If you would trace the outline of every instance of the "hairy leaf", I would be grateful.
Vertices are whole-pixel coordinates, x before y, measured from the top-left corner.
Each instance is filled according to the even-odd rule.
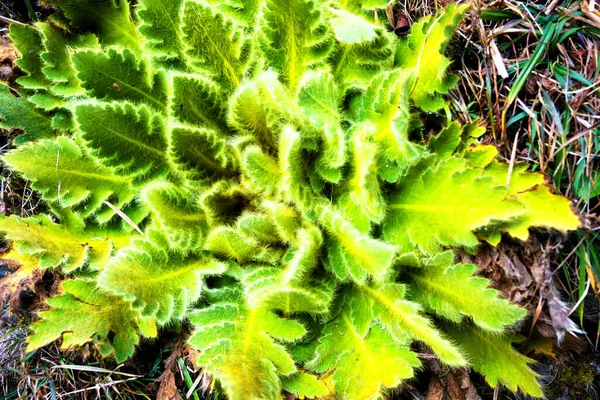
[[[132,309],[130,303],[118,297],[112,296],[95,287],[94,281],[82,280],[71,280],[62,282],[62,287],[65,293],[47,300],[52,310],[40,312],[40,320],[33,325],[34,334],[28,338],[27,352],[32,351],[62,337],[61,348],[68,348],[74,346],[81,346],[90,342],[97,346],[102,355],[107,356],[113,354],[118,362],[122,362],[132,355],[135,347],[139,342],[139,333],[144,326],[143,333],[150,336],[156,335],[151,322],[142,321],[138,312]]]
[[[311,67],[324,64],[331,50],[332,40],[331,33],[324,19],[323,4],[309,0],[266,0],[263,17],[260,22],[261,29],[259,39],[264,56],[269,61],[269,65],[281,74],[283,80],[293,91],[297,89],[304,73]]]
[[[436,253],[442,246],[457,246],[474,247],[479,243],[472,231],[490,224],[495,220],[509,220],[523,213],[523,206],[516,201],[507,198],[508,191],[506,187],[494,185],[493,180],[482,175],[481,170],[466,168],[464,159],[450,158],[428,169],[419,176],[412,176],[408,179],[404,179],[390,197],[390,213],[388,221],[384,225],[384,238],[399,245],[403,251],[408,251],[416,247],[426,254]]]
[[[100,100],[112,100],[119,101],[124,100],[139,103],[144,103],[156,109],[161,110],[165,108],[167,99],[166,94],[166,78],[161,72],[153,76],[149,70],[150,66],[143,61],[138,60],[133,52],[127,49],[120,52],[114,49],[109,49],[108,52],[95,51],[91,50],[78,52],[72,56],[74,66],[77,71],[77,77],[81,82],[81,86],[87,90],[89,95]]]
[[[98,230],[91,230],[83,231],[53,222],[47,215],[41,214],[35,217],[23,218],[15,216],[6,217],[0,216],[0,230],[6,232],[6,238],[15,242],[15,247],[19,253],[38,256],[41,268],[61,267],[67,273],[81,267],[87,262],[92,268],[101,269],[107,264],[112,248],[111,233]],[[120,235],[115,233],[115,237]]]
[[[183,46],[181,26],[182,24],[181,20],[183,0],[174,0],[166,2],[161,0],[138,0],[136,11],[137,16],[141,22],[138,29],[145,39],[143,46],[144,50],[148,52],[154,57],[160,60],[174,65],[178,65],[183,62]]]
[[[411,96],[415,103],[425,111],[436,111],[443,107],[444,103],[439,94],[448,92],[450,88],[454,86],[456,79],[450,75],[445,74],[451,62],[443,55],[451,37],[470,5],[457,5],[451,4],[437,15],[423,18],[411,28],[411,32],[407,39],[399,41],[396,52],[396,66],[415,70],[416,80],[410,89]]]
[[[521,389],[525,394],[535,397],[543,397],[542,389],[537,381],[538,375],[528,367],[535,361],[519,353],[513,347],[510,333],[498,336],[473,327],[460,329],[452,328],[451,335],[467,352],[475,370],[483,375],[490,386],[495,387],[499,382],[514,392]]]
[[[381,397],[383,387],[395,387],[404,379],[412,378],[414,369],[421,365],[417,357],[402,343],[395,342],[388,332],[379,324],[371,325],[371,318],[364,318],[363,302],[350,300],[344,305],[343,310],[336,318],[325,326],[315,358],[308,366],[318,372],[334,370],[333,381],[337,392],[342,396],[349,399],[375,399]]]
[[[11,91],[6,85],[0,85],[0,100],[2,107],[0,110],[0,127],[8,129],[13,128],[18,128],[24,130],[25,134],[20,136],[15,140],[16,144],[23,143],[30,140],[40,138],[47,138],[55,135],[50,118],[43,112],[36,109],[32,103],[28,102],[25,98],[19,97],[15,94],[11,93]]]
[[[202,276],[208,274],[217,274],[223,272],[223,266],[215,261],[201,256],[191,256],[185,257],[183,253],[164,250],[167,246],[162,235],[151,231],[148,239],[136,239],[131,246],[121,250],[101,273],[98,279],[99,286],[108,292],[123,296],[126,300],[133,301],[132,307],[140,310],[144,317],[155,317],[158,324],[164,324],[173,319],[182,319],[186,314],[187,308],[199,298],[203,284]]]
[[[475,324],[484,329],[497,332],[503,331],[506,325],[511,325],[518,321],[525,316],[526,311],[499,297],[500,292],[489,287],[490,281],[484,278],[473,276],[478,267],[471,264],[459,264],[453,265],[451,253],[439,255],[428,262],[423,266],[411,272],[411,277],[414,281],[412,295],[415,300],[431,309],[436,313],[441,316],[458,323],[462,320],[463,316],[471,317]]]
[[[290,341],[298,339],[306,333],[305,328],[297,321],[283,318],[264,308],[249,308],[243,301],[243,294],[235,289],[222,289],[223,293],[217,293],[218,298],[210,307],[195,311],[189,316],[196,329],[194,335],[189,339],[190,343],[202,352],[197,361],[205,370],[221,381],[228,396],[234,399],[252,399],[275,398],[281,393],[281,384],[278,374],[289,375],[297,372],[294,362],[283,346],[273,340]]]
[[[78,126],[87,145],[93,148],[95,153],[105,164],[115,168],[125,175],[138,175],[138,179],[149,176],[163,175],[169,170],[165,154],[166,142],[164,123],[162,119],[144,106],[138,106],[128,103],[85,103],[75,107],[75,115]]]
[[[133,200],[134,194],[127,178],[116,175],[113,169],[103,166],[100,162],[83,151],[73,140],[61,136],[53,140],[43,140],[20,147],[18,151],[6,155],[3,160],[11,168],[19,172],[25,178],[32,181],[32,187],[40,192],[46,201],[56,203],[61,207],[77,207],[84,217],[103,209],[97,217],[103,221],[114,215],[114,211],[104,205],[103,201],[108,200],[117,208],[121,208]]]
[[[323,397],[329,394],[329,392],[325,384],[315,376],[304,372],[298,372],[286,377],[281,377],[283,389],[294,395],[297,398],[301,399]]]
[[[226,88],[234,88],[238,86],[247,67],[250,51],[248,39],[235,21],[214,10],[209,4],[192,1],[186,1],[184,6],[183,29],[186,54],[190,59],[193,66],[213,75],[219,80],[223,82]]]

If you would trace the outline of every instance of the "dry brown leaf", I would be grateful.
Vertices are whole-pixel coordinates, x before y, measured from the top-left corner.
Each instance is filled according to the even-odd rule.
[[[0,280],[0,302],[7,302],[13,311],[20,309],[20,304],[21,294],[26,291],[34,291],[37,284],[42,280],[44,273],[39,267],[39,261],[32,258],[28,259],[22,256],[18,256],[22,263],[20,266],[17,264],[7,260],[2,260],[9,268],[16,271],[1,279]],[[11,252],[5,255],[8,259],[13,258]]]
[[[450,370],[447,374],[440,376],[434,376],[430,381],[427,394],[425,400],[481,400],[481,399],[472,383],[468,374],[464,369]]]
[[[0,45],[0,62],[11,62],[17,58],[18,54],[12,45]]]
[[[175,380],[175,376],[171,369],[169,369],[164,372],[163,378],[159,387],[156,399],[159,400],[181,400],[182,398],[179,393],[176,384]]]

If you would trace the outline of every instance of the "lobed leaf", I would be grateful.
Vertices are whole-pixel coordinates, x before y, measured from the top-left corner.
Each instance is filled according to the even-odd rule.
[[[526,315],[525,310],[500,297],[498,291],[489,287],[490,281],[481,277],[473,276],[478,267],[472,264],[453,264],[451,252],[434,257],[422,267],[414,270],[410,274],[413,283],[411,292],[413,299],[434,311],[438,315],[458,323],[462,322],[463,316],[469,316],[475,324],[486,330],[498,332],[502,332],[506,326],[514,324]],[[454,289],[460,287],[460,291]]]
[[[129,247],[122,249],[111,259],[109,264],[101,272],[98,278],[98,286],[109,293],[123,296],[125,300],[132,301],[133,308],[138,309],[145,318],[153,317],[162,326],[173,319],[182,319],[186,316],[189,306],[199,298],[203,284],[203,275],[222,273],[224,269],[223,265],[207,257],[183,254],[179,252],[169,251],[163,236],[155,231],[150,231],[147,239],[136,239]]]
[[[26,352],[30,352],[62,337],[61,348],[66,349],[75,346],[81,346],[90,342],[97,346],[102,355],[107,356],[113,354],[118,362],[122,362],[131,356],[134,352],[135,347],[139,342],[139,334],[143,327],[143,334],[150,336],[156,336],[156,331],[151,322],[144,321],[140,318],[139,313],[132,309],[130,303],[118,297],[112,296],[96,288],[94,280],[67,280],[61,286],[65,292],[46,301],[53,309],[39,313],[40,320],[33,324],[34,335],[29,336]]]
[[[265,308],[249,308],[243,301],[243,295],[235,289],[230,289],[229,293],[221,295],[228,299],[213,302],[210,307],[195,311],[189,317],[196,329],[189,342],[202,352],[197,363],[221,382],[228,397],[235,399],[241,398],[250,399],[276,398],[280,394],[282,386],[278,375],[291,375],[297,371],[294,362],[282,345],[274,340],[291,341],[301,338],[307,331],[298,321],[282,318]]]

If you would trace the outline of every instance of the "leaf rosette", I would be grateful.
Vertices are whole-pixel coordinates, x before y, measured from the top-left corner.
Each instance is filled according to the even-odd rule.
[[[63,0],[50,2],[60,9],[49,22],[10,27],[10,35],[22,57],[16,62],[23,72],[14,89],[0,88],[0,125],[25,131],[3,158],[5,165],[29,181],[48,206],[49,214],[25,218],[2,217],[0,229],[14,245],[7,258],[58,270],[70,276],[34,325],[28,349],[33,350],[61,337],[63,348],[90,344],[121,361],[132,355],[141,335],[150,337],[182,320],[195,326],[188,343],[200,350],[196,363],[214,376],[231,399],[277,399],[283,389],[301,398],[323,396],[333,389],[341,399],[374,399],[412,377],[421,364],[409,345],[420,341],[448,366],[473,366],[492,385],[499,383],[534,396],[543,394],[526,357],[513,351],[507,329],[525,316],[525,311],[501,297],[472,265],[455,263],[453,248],[472,250],[483,240],[495,245],[504,233],[526,241],[531,226],[568,231],[580,226],[568,200],[552,193],[542,175],[526,171],[526,166],[508,167],[496,160],[496,149],[477,143],[477,129],[451,124],[425,142],[417,140],[423,111],[438,111],[454,82],[444,50],[468,6],[454,5],[415,24],[409,36],[399,39],[383,25],[386,1],[244,0],[208,1],[186,0],[139,0],[133,14],[128,1]]]

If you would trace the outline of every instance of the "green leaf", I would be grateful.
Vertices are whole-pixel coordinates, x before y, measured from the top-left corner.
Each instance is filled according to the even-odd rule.
[[[361,17],[350,12],[342,10],[331,9],[331,13],[335,16],[330,21],[334,33],[336,38],[340,43],[347,44],[351,44],[368,42],[374,39],[377,35],[377,30],[382,29],[372,24]]]
[[[373,37],[370,39],[350,42],[346,36],[342,36],[334,29],[338,43],[337,49],[332,53],[331,63],[333,67],[332,72],[337,82],[349,92],[356,88],[363,89],[367,89],[369,82],[377,75],[393,63],[393,52],[390,47],[390,41],[384,29],[369,25],[364,27],[369,32],[373,32],[362,36],[365,37]],[[352,21],[339,17],[331,21],[338,23],[338,30],[343,27],[345,32],[352,32]],[[368,23],[361,19],[363,25]]]
[[[524,240],[529,239],[529,228],[533,226],[543,228],[550,228],[565,232],[571,230],[575,230],[581,227],[581,221],[570,200],[564,197],[553,194],[548,186],[543,185],[520,194],[516,198],[525,208],[525,213],[514,221],[502,227],[512,236]]]
[[[447,46],[455,30],[470,6],[469,4],[459,5],[451,4],[437,15],[425,17],[412,26],[410,35],[405,39],[398,42],[396,53],[396,66],[405,69],[412,69],[417,77],[416,81],[410,89],[411,97],[417,106],[426,111],[436,111],[445,105],[439,94],[445,94],[456,82],[456,78],[446,74],[450,62],[444,55]]]
[[[404,172],[408,167],[416,163],[422,155],[423,151],[420,146],[409,141],[408,136],[411,124],[411,120],[409,98],[407,89],[411,81],[407,75],[399,70],[384,72],[375,77],[368,89],[364,94],[353,99],[350,106],[353,119],[357,122],[372,124],[374,140],[381,146],[382,158],[378,165],[383,179],[392,182],[396,181],[400,173]]]
[[[373,138],[374,128],[371,124],[358,124],[352,132],[351,146],[352,154],[352,162],[353,170],[348,184],[349,198],[358,208],[360,213],[365,216],[371,221],[375,223],[380,223],[385,216],[386,211],[385,204],[385,200],[382,194],[377,174],[378,161],[377,157],[379,149]]]
[[[167,236],[169,244],[178,250],[184,252],[200,248],[208,230],[206,213],[201,209],[194,192],[164,181],[155,181],[145,187],[140,196],[148,206],[163,234]]]
[[[144,321],[139,317],[139,313],[131,308],[131,304],[118,297],[109,295],[96,287],[93,280],[71,280],[62,282],[62,287],[65,293],[47,300],[52,310],[39,312],[40,320],[33,324],[34,334],[28,338],[27,352],[33,351],[62,337],[61,348],[65,349],[75,346],[81,346],[90,342],[97,346],[103,356],[108,356],[113,354],[119,363],[124,361],[132,355],[135,347],[139,342],[140,325],[150,325],[144,330],[151,331],[152,322]]]
[[[275,224],[268,215],[261,213],[245,211],[236,221],[236,227],[241,233],[257,240],[262,244],[275,244],[281,240],[281,238],[277,231]]]
[[[512,339],[510,334],[498,335],[489,333],[473,327],[467,328],[452,328],[451,335],[467,352],[474,369],[485,377],[486,381],[491,387],[495,387],[500,383],[513,392],[520,390],[527,395],[539,398],[543,397],[543,392],[537,380],[538,375],[528,367],[535,361],[517,352],[511,345]]]
[[[20,77],[15,81],[27,89],[46,89],[50,86],[50,82],[42,72],[44,65],[43,61],[40,55],[44,50],[41,36],[38,30],[31,26],[27,25],[22,26],[15,24],[11,24],[9,28],[10,34],[10,38],[22,57],[13,62],[28,75]]]
[[[255,78],[244,83],[230,98],[227,119],[228,124],[234,129],[243,134],[251,135],[263,148],[273,148],[277,142],[280,130],[288,123],[300,128],[303,124],[303,114],[296,101],[285,87],[278,79],[278,74],[272,70],[259,73]]]
[[[442,130],[438,135],[431,137],[428,143],[428,149],[438,157],[441,159],[451,157],[461,142],[461,138],[462,130],[459,124],[454,122]]]
[[[177,172],[187,179],[194,180],[203,180],[224,177],[231,177],[237,166],[237,160],[233,157],[230,145],[227,138],[222,136],[215,130],[203,128],[185,127],[173,126],[170,135],[170,156],[175,165]]]
[[[513,220],[497,224],[479,232],[489,243],[496,244],[500,241],[502,231],[508,232],[512,236],[525,241],[529,238],[529,227],[551,228],[562,231],[574,230],[580,227],[581,221],[570,200],[562,196],[553,194],[550,188],[545,185],[546,177],[541,173],[532,173],[525,170],[529,167],[525,164],[516,164],[512,172],[509,185],[510,197],[523,205],[525,211]],[[508,177],[508,166],[494,161],[485,168],[485,175],[491,177],[497,185],[505,185]]]
[[[144,317],[155,317],[157,322],[162,325],[174,319],[183,319],[187,313],[188,307],[199,299],[203,285],[203,275],[223,273],[224,269],[223,265],[203,256],[186,255],[180,252],[169,250],[169,246],[163,235],[151,230],[147,235],[149,239],[136,239],[131,246],[120,250],[101,273],[98,278],[98,285],[108,292],[123,296],[127,301],[133,301],[132,308],[139,309]]]
[[[268,61],[268,65],[278,71],[283,80],[294,93],[297,89],[304,74],[307,70],[324,64],[331,50],[333,42],[331,33],[324,19],[323,5],[319,2],[307,0],[267,0],[263,9],[263,16],[260,21],[260,27],[259,40],[264,56]]]
[[[405,299],[406,288],[402,285],[393,283],[387,283],[379,287],[361,286],[360,290],[373,301],[374,315],[398,343],[402,343],[408,340],[417,340],[427,344],[444,363],[453,366],[466,366],[467,361],[462,351],[438,330],[433,326],[432,322],[421,314],[421,308],[418,304]]]
[[[117,208],[121,208],[132,201],[135,195],[126,177],[117,176],[114,170],[104,166],[97,160],[87,154],[71,139],[61,136],[53,140],[43,140],[21,146],[18,150],[4,156],[3,161],[12,169],[18,172],[26,179],[32,181],[32,187],[40,192],[44,200],[57,204],[61,207],[78,209],[84,217],[97,213],[98,220],[105,221],[114,215],[114,211],[104,205],[104,201],[108,200]]]
[[[343,311],[332,321],[327,324],[319,341],[315,359],[309,363],[308,368],[320,373],[330,370],[334,370],[333,379],[337,393],[341,397],[351,400],[357,400],[376,399],[381,397],[384,388],[392,388],[398,386],[405,379],[410,379],[414,373],[414,368],[418,368],[421,364],[416,355],[403,343],[397,343],[380,324],[371,324],[370,318],[364,318],[365,311],[363,302],[350,300],[343,307]]]
[[[183,0],[173,0],[166,2],[162,0],[138,0],[137,4],[136,13],[138,20],[142,22],[138,27],[139,32],[143,35],[144,39],[143,48],[146,53],[150,53],[153,58],[176,65],[184,61],[183,50],[182,32],[181,28],[182,24],[182,14]]]
[[[50,111],[54,110],[58,108],[63,108],[67,105],[66,101],[62,98],[58,96],[48,93],[36,93],[28,99],[37,107],[45,111]],[[55,129],[62,130],[68,130],[66,129],[61,129],[54,127]]]
[[[454,264],[450,253],[446,253],[432,259],[422,267],[411,271],[410,276],[413,281],[411,295],[414,300],[432,310],[438,315],[457,323],[462,322],[464,316],[470,317],[476,325],[486,330],[497,332],[502,332],[507,325],[512,325],[524,317],[527,312],[521,308],[500,297],[500,292],[490,287],[490,280],[474,275],[478,268],[472,264]]]
[[[163,73],[157,73],[153,76],[150,70],[150,66],[144,61],[140,61],[130,49],[124,49],[121,53],[115,49],[110,49],[106,52],[92,50],[76,52],[72,57],[74,66],[77,71],[77,77],[81,82],[81,86],[87,90],[87,94],[99,100],[116,101],[126,100],[134,103],[144,103],[158,110],[164,110],[167,102],[166,79]]]
[[[190,62],[194,67],[212,75],[225,85],[225,89],[233,89],[239,86],[248,65],[250,54],[250,41],[236,21],[227,17],[223,13],[217,12],[209,4],[187,1],[184,5],[183,27],[185,52]]]
[[[124,235],[117,232],[90,229],[84,230],[55,223],[46,214],[40,214],[34,217],[22,218],[14,215],[9,217],[0,216],[0,231],[5,232],[5,238],[14,242],[14,248],[21,254],[34,255],[40,259],[40,268],[50,268],[61,267],[65,273],[69,273],[87,264],[94,269],[102,269],[107,263],[113,247],[112,238],[118,239]]]
[[[249,180],[250,185],[260,191],[262,191],[267,195],[275,195],[278,199],[282,189],[278,186],[282,180],[282,175],[277,160],[263,152],[259,146],[252,145],[246,148],[243,154],[242,165],[242,169]]]
[[[181,74],[176,74],[172,76],[173,88],[173,96],[171,102],[171,109],[172,115],[182,123],[214,129],[221,132],[225,136],[229,133],[225,120],[224,110],[225,106],[225,100],[220,86],[215,82],[209,78],[203,75]]]
[[[279,236],[284,243],[290,243],[294,241],[296,237],[296,233],[300,227],[300,218],[298,212],[294,208],[284,204],[270,201],[268,200],[263,200],[260,205],[260,209],[264,211],[271,220]]]
[[[255,241],[231,228],[225,227],[214,229],[210,232],[205,245],[205,249],[217,255],[235,260],[240,263],[243,263],[251,259],[258,251]]]
[[[283,389],[295,396],[296,398],[301,399],[323,397],[329,394],[329,391],[324,383],[315,376],[301,371],[288,376],[281,378]]]
[[[348,0],[346,1],[340,2],[340,6],[342,6],[347,10],[353,13],[363,15],[368,15],[372,16],[373,12],[378,9],[384,9],[388,5],[389,1],[387,0]]]
[[[295,203],[298,207],[305,207],[314,195],[309,188],[304,157],[302,151],[302,138],[299,131],[289,125],[285,125],[279,135],[278,150],[278,160],[280,175],[279,187],[286,201]]]
[[[314,227],[299,231],[293,245],[282,260],[283,268],[273,267],[261,267],[257,266],[243,276],[243,284],[248,303],[253,308],[264,307],[276,310],[280,310],[287,315],[297,312],[322,313],[326,312],[333,296],[333,288],[324,282],[315,280],[310,278],[310,272],[318,266],[318,254],[322,240],[321,231]]]
[[[305,328],[297,321],[283,318],[264,308],[250,309],[243,301],[243,295],[236,289],[220,289],[227,292],[217,295],[221,298],[213,301],[211,306],[191,313],[189,318],[196,329],[189,342],[201,352],[197,363],[220,382],[228,397],[232,399],[264,399],[277,398],[281,391],[281,383],[278,374],[286,376],[297,372],[293,360],[282,345],[278,344],[276,340],[289,342],[301,338],[306,332]]]
[[[480,169],[466,168],[464,159],[449,158],[426,170],[419,176],[408,175],[397,187],[389,199],[390,214],[384,226],[384,239],[399,245],[403,253],[416,248],[428,255],[438,252],[442,246],[455,246],[474,247],[479,243],[472,231],[496,221],[505,221],[523,214],[523,207],[516,201],[507,199],[508,189],[494,184],[491,178],[483,176]]]
[[[254,266],[251,272],[245,275],[243,281],[247,298],[251,307],[262,307],[273,310],[278,310],[287,315],[294,313],[305,312],[313,314],[321,314],[326,313],[333,297],[333,287],[322,280],[311,280],[305,279],[305,282],[295,283],[289,278],[291,274],[289,265],[285,270],[275,267],[266,267]]]
[[[60,0],[58,5],[71,25],[81,31],[88,31],[97,33],[101,42],[105,45],[117,44],[130,49],[137,53],[141,53],[141,45],[142,39],[133,22],[130,13],[130,3],[126,0]]]
[[[60,96],[68,97],[81,95],[84,91],[79,80],[76,75],[76,71],[72,63],[71,54],[75,49],[82,48],[98,47],[98,41],[96,37],[90,34],[86,34],[82,35],[78,34],[67,35],[59,28],[49,23],[40,23],[39,29],[43,39],[43,43],[46,51],[41,53],[41,57],[44,62],[43,74],[54,84],[50,89],[51,93]]]
[[[323,70],[317,71],[310,71],[305,74],[300,84],[300,89],[298,95],[298,103],[303,111],[322,132],[323,148],[320,163],[325,165],[330,168],[340,168],[346,162],[345,151],[345,135],[341,125],[342,120],[341,107],[341,102],[342,98],[333,76],[329,71]]]
[[[343,215],[330,207],[324,207],[320,216],[321,222],[330,235],[326,241],[327,257],[324,261],[327,268],[333,272],[337,278],[343,281],[349,277],[359,284],[364,283],[367,278],[371,276],[378,281],[384,280],[389,272],[393,259],[398,249],[394,246],[361,233],[346,220]]]
[[[23,97],[18,97],[5,85],[0,85],[0,104],[2,104],[0,111],[0,128],[10,129],[15,128],[21,129],[26,132],[15,140],[16,144],[24,143],[29,140],[40,138],[45,138],[55,136],[55,132],[51,124],[51,120],[49,116],[43,112],[35,108],[33,104],[29,102]]]
[[[106,165],[113,167],[125,175],[130,175],[137,180],[167,174],[168,168],[165,151],[166,145],[166,136],[163,118],[144,106],[138,106],[128,103],[83,103],[75,107],[75,118],[82,137],[86,141],[86,145],[93,149],[93,153]]]

